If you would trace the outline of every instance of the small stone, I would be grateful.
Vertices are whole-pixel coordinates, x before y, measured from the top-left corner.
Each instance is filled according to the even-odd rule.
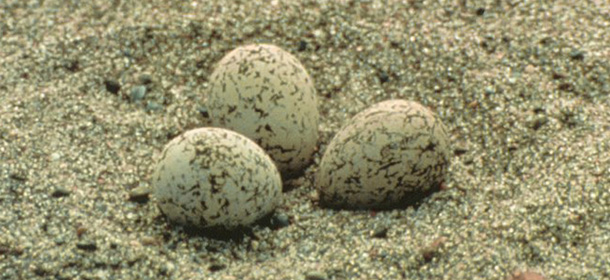
[[[88,230],[87,227],[81,225],[76,228],[76,233],[79,238],[85,234]]]
[[[297,51],[301,52],[306,50],[307,48],[307,42],[302,40],[299,43],[297,50]]]
[[[198,112],[202,115],[202,117],[206,118],[206,119],[210,117],[207,107],[203,106],[201,106],[197,108]]]
[[[65,239],[61,237],[58,237],[54,239],[54,243],[57,245],[62,245],[66,243]]]
[[[508,280],[545,280],[546,278],[542,275],[541,274],[529,271],[524,271],[526,272],[517,272],[513,273],[512,277],[509,277]]]
[[[0,255],[6,255],[10,253],[11,252],[11,248],[8,245],[0,244]]]
[[[208,269],[209,269],[210,272],[216,272],[222,270],[226,268],[226,265],[221,263],[214,263],[210,265]]]
[[[105,80],[104,83],[107,91],[111,93],[116,94],[118,93],[121,87],[121,85],[115,80]]]
[[[328,278],[327,274],[323,272],[315,271],[310,271],[305,273],[305,279],[308,280],[327,280]]]
[[[163,106],[158,103],[157,103],[153,101],[148,101],[146,106],[146,110],[150,112],[151,111],[157,111],[163,109]]]
[[[134,86],[131,90],[130,94],[130,98],[132,102],[136,102],[142,99],[143,99],[146,94],[146,87],[142,85],[137,85],[139,86]]]
[[[53,271],[52,266],[51,268],[49,264],[43,264],[45,263],[37,265],[33,268],[33,271],[36,275],[41,277],[48,276],[54,274]]]
[[[166,276],[170,274],[171,272],[175,270],[175,266],[174,264],[170,262],[166,262],[159,268],[159,272],[162,276]]]
[[[14,172],[9,175],[9,179],[10,178],[17,181],[23,181],[21,182],[27,181],[27,174],[24,173],[26,172]]]
[[[253,251],[257,251],[259,249],[260,243],[258,241],[254,240],[252,240],[250,244],[250,246],[252,250]]]
[[[381,84],[382,83],[388,82],[390,77],[388,75],[385,71],[381,71],[378,76]]]
[[[78,249],[86,251],[93,251],[97,250],[97,246],[95,242],[93,241],[79,241],[76,245]]]
[[[130,191],[129,194],[129,201],[141,203],[144,203],[148,201],[151,190],[148,186],[138,186]]]
[[[492,87],[486,87],[485,90],[485,94],[487,95],[491,95],[495,94],[495,89]]]
[[[566,75],[562,73],[557,71],[553,71],[552,76],[553,79],[556,80],[563,79],[567,76]]]
[[[149,74],[141,74],[138,79],[141,85],[146,85],[151,84],[153,80],[151,75]]]
[[[382,227],[378,228],[373,231],[372,230],[371,236],[374,238],[387,238],[387,234],[389,229],[386,227]]]
[[[466,144],[464,143],[457,143],[455,144],[454,145],[454,155],[459,156],[464,154],[468,152],[468,148]]]
[[[534,130],[538,130],[548,122],[548,118],[544,116],[540,116],[542,117],[538,117],[532,120],[527,123],[530,128]]]
[[[68,196],[72,193],[71,192],[69,189],[59,186],[61,187],[56,187],[53,191],[51,195],[52,195],[52,197],[56,198]]]
[[[427,246],[420,250],[423,258],[427,262],[431,261],[434,257],[438,255],[438,253],[441,248],[445,243],[448,239],[445,237],[439,237]]]
[[[157,239],[153,237],[149,236],[145,236],[141,238],[141,244],[145,246],[157,245],[159,243]]]
[[[580,61],[584,60],[584,52],[579,50],[573,50],[570,54],[570,58],[574,60],[578,60]]]
[[[271,228],[276,229],[277,229],[289,226],[290,224],[290,220],[288,216],[285,214],[281,213],[273,216],[270,223],[271,224]]]
[[[57,152],[55,152],[50,155],[50,159],[53,161],[56,161],[60,159],[61,158],[61,154]]]

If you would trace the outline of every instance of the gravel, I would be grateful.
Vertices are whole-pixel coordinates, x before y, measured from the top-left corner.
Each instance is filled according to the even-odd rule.
[[[0,1],[0,274],[0,279],[502,279],[524,275],[534,279],[610,279],[610,62],[610,7],[607,1],[473,1],[98,1],[8,1]],[[321,118],[318,154],[302,176],[286,182],[285,200],[270,221],[225,238],[198,235],[167,223],[148,193],[153,164],[165,144],[180,133],[209,123],[206,107],[207,80],[216,62],[229,50],[250,43],[272,43],[296,55],[315,81]],[[325,146],[347,119],[376,102],[394,98],[414,100],[434,109],[448,128],[455,151],[444,188],[415,207],[380,212],[331,210],[320,207],[312,183]]]

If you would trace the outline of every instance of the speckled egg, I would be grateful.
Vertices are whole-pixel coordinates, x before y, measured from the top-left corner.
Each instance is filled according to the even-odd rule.
[[[217,65],[210,78],[210,90],[207,101],[207,106],[213,126],[224,127],[238,132],[252,139],[268,153],[283,174],[299,172],[311,161],[317,143],[319,114],[317,108],[315,87],[312,80],[297,58],[276,46],[263,44],[257,44],[237,48],[226,55]]]
[[[333,208],[358,209],[383,209],[402,208],[413,204],[437,189],[443,180],[450,161],[450,145],[446,128],[434,113],[417,102],[401,100],[390,100],[376,104],[353,117],[336,135],[329,144],[321,160],[316,180],[316,185],[322,205]]]
[[[230,228],[249,225],[272,211],[281,202],[282,188],[280,175],[274,163],[264,151],[250,139],[235,132],[220,128],[201,128],[189,131],[175,138],[166,145],[158,162],[152,177],[152,184],[160,209],[170,221],[180,224],[202,228]]]

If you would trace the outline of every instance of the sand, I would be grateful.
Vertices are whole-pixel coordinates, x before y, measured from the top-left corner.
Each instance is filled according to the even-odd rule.
[[[0,279],[506,279],[518,271],[531,271],[550,279],[610,279],[610,97],[610,4],[606,1],[243,1],[93,1],[14,1],[0,1]],[[272,43],[292,53],[303,63],[315,82],[321,116],[319,151],[302,176],[285,181],[285,200],[269,224],[258,224],[238,237],[226,239],[198,235],[167,223],[156,206],[155,196],[149,196],[151,172],[163,146],[179,133],[208,124],[205,109],[208,78],[218,60],[231,49],[249,43]],[[313,183],[320,158],[331,138],[350,117],[377,102],[394,98],[418,101],[436,112],[448,128],[454,152],[444,188],[414,207],[382,212],[329,210],[319,206]]]

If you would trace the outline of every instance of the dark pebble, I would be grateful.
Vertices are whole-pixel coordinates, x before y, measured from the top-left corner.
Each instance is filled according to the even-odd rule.
[[[107,91],[112,93],[114,94],[118,94],[119,90],[120,90],[121,86],[116,80],[105,80],[104,83]]]
[[[51,195],[52,195],[52,197],[56,198],[68,196],[71,194],[71,191],[68,189],[64,187],[56,187],[53,191]]]
[[[10,178],[17,181],[23,181],[21,182],[27,181],[27,176],[25,174],[21,173],[13,173],[9,175]]]
[[[483,16],[485,13],[485,8],[479,8],[476,10],[476,14],[479,16]]]
[[[201,106],[202,107],[198,107],[197,109],[202,116],[202,117],[207,118],[209,118],[210,117],[207,107]]]
[[[328,278],[329,277],[325,273],[317,271],[310,271],[305,273],[305,279],[308,280],[327,280]]]
[[[571,83],[567,82],[565,83],[561,83],[558,87],[558,89],[563,91],[572,92],[574,90],[574,86]]]
[[[386,72],[382,71],[383,72],[380,72],[378,76],[381,83],[383,83],[388,82],[390,77],[388,75]]]
[[[86,251],[93,251],[97,250],[97,246],[95,242],[91,241],[79,241],[76,245],[78,249],[80,249]]]
[[[11,251],[10,247],[9,247],[5,245],[0,244],[0,255],[6,255],[10,253]]]
[[[69,60],[65,62],[64,67],[67,70],[71,72],[76,72],[80,70],[80,65],[78,60]]]
[[[226,268],[226,264],[216,263],[215,264],[211,264],[208,269],[209,269],[210,272],[216,272],[222,270]]]
[[[553,79],[556,80],[563,79],[567,76],[564,74],[559,72],[553,71],[552,76]]]
[[[307,42],[302,40],[299,43],[297,50],[297,51],[301,52],[306,50],[307,48]]]
[[[133,189],[129,192],[129,201],[141,203],[144,203],[148,201],[151,190],[149,187],[145,186],[140,186]]]
[[[468,148],[462,145],[456,145],[454,148],[454,155],[459,156],[464,154],[468,152]]]

